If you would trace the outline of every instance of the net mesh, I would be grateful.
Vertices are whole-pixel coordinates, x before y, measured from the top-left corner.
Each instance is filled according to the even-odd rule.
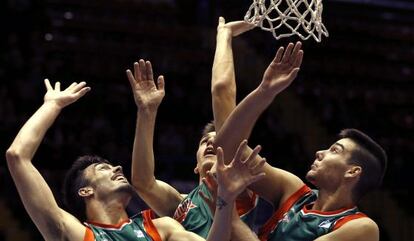
[[[312,36],[317,42],[320,42],[322,35],[328,37],[329,35],[327,30],[322,22],[322,11],[323,9],[322,0],[253,0],[253,2],[249,8],[244,18],[247,22],[252,23],[264,30],[272,32],[273,36],[277,39],[296,35],[305,40]]]

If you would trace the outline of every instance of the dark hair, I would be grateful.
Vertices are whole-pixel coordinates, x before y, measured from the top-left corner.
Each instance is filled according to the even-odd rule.
[[[203,137],[207,135],[208,133],[216,131],[215,130],[214,121],[211,121],[205,125],[203,129],[202,134]]]
[[[81,196],[78,195],[78,190],[83,187],[87,186],[89,184],[87,180],[84,175],[84,170],[89,166],[96,163],[106,163],[111,164],[107,160],[98,156],[92,155],[86,155],[77,158],[77,160],[73,163],[71,167],[67,172],[65,176],[63,187],[63,200],[65,205],[68,209],[68,211],[78,218],[81,222],[82,221],[86,220],[86,208],[84,200]]]
[[[372,190],[380,186],[384,177],[387,166],[387,156],[383,148],[367,135],[360,131],[355,129],[344,129],[338,134],[339,138],[349,138],[357,144],[357,148],[352,152],[351,157],[348,161],[348,163],[357,165],[362,167],[362,173],[359,181],[354,189],[354,198],[357,202],[363,195]]]

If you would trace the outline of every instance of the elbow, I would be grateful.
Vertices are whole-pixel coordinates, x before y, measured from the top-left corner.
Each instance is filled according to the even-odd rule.
[[[9,148],[6,152],[6,158],[7,162],[11,162],[16,160],[19,159],[19,155],[20,156],[17,150],[13,149],[14,148]]]
[[[212,84],[211,91],[213,95],[223,95],[223,94],[232,96],[235,95],[236,91],[236,88],[230,84],[223,80],[219,80]]]
[[[17,150],[13,148],[9,148],[6,152],[6,158],[8,167],[10,168],[10,166],[17,163],[17,161],[22,159],[20,154]]]

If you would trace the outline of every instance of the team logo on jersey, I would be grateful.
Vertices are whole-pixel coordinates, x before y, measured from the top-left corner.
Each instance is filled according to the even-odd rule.
[[[317,226],[322,228],[329,229],[331,227],[332,223],[332,221],[330,220],[326,220],[322,222]]]
[[[142,238],[145,237],[143,232],[140,230],[135,230],[134,228],[134,232],[138,238]]]
[[[187,199],[181,203],[180,204],[176,210],[174,214],[173,218],[179,222],[182,223],[185,219],[190,210],[197,207],[191,200],[192,199]]]
[[[288,215],[288,213],[285,213],[283,217],[280,221],[281,222],[283,222],[287,223],[291,220],[290,219]]]

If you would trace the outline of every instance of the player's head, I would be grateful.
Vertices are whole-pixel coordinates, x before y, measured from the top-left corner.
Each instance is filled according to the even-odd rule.
[[[195,169],[194,168],[195,173],[198,173],[201,177],[205,176],[207,171],[211,169],[212,165],[213,166],[217,159],[214,147],[213,146],[213,141],[216,134],[214,124],[213,122],[208,122],[210,123],[206,124],[202,132],[202,136],[198,146],[197,155],[196,153],[197,161],[197,165]]]
[[[338,141],[333,144],[328,150],[321,150],[316,153],[316,159],[307,175],[307,179],[318,187],[329,188],[336,188],[343,184],[351,183],[353,186],[352,193],[354,201],[357,201],[365,194],[379,186],[382,182],[387,166],[387,157],[385,152],[382,147],[373,140],[367,135],[360,131],[355,129],[345,129],[340,132],[338,136]]]
[[[98,156],[85,155],[78,158],[73,164],[66,174],[64,182],[63,193],[65,205],[68,207],[69,211],[81,220],[86,220],[86,203],[87,199],[97,199],[104,201],[117,193],[126,194],[128,198],[133,191],[133,189],[123,174],[121,166],[113,166],[109,161]]]

